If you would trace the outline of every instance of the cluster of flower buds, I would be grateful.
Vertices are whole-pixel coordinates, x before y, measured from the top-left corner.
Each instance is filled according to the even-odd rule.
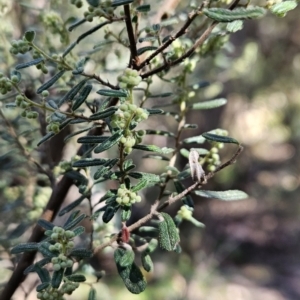
[[[63,297],[65,293],[66,294],[71,295],[74,291],[75,290],[79,287],[79,283],[77,282],[73,282],[67,281],[66,280],[60,288],[61,289],[54,289],[50,286],[46,289],[42,291],[37,294],[37,298],[43,300],[64,300],[65,298]]]
[[[94,17],[101,17],[112,16],[115,8],[113,7],[112,6],[112,2],[111,0],[107,0],[105,1],[101,1],[101,2],[98,7],[89,6],[88,9],[88,11],[84,12],[84,16],[85,18],[88,22],[92,22]]]
[[[5,77],[3,73],[0,73],[0,92],[3,96],[4,95],[11,91],[12,90],[12,86],[13,86],[9,78]],[[14,78],[14,81],[12,82],[18,82],[18,80],[17,76],[11,76],[14,77],[16,77],[16,79]]]
[[[56,257],[53,257],[51,261],[53,264],[53,268],[56,272],[57,271],[63,268],[72,267],[73,265],[73,261],[66,256],[66,253],[70,251],[74,246],[73,238],[75,237],[75,233],[73,231],[69,230],[64,230],[62,227],[56,226],[51,230],[47,230],[46,235],[50,237],[52,241],[57,242],[54,244],[49,246],[49,251],[53,252],[57,252],[61,253]]]
[[[192,217],[193,212],[193,208],[186,205],[183,205],[177,213],[177,216],[181,219],[190,220]]]
[[[21,39],[23,40],[13,40],[11,43],[12,47],[10,49],[10,53],[14,55],[20,54],[18,53],[24,54],[31,50],[31,47],[25,39]]]
[[[131,191],[126,188],[125,184],[121,184],[119,188],[117,193],[117,197],[116,202],[123,206],[130,206],[135,203],[137,203],[141,201],[141,197],[136,194],[136,193]]]
[[[209,156],[207,160],[208,166],[208,171],[210,171],[212,172],[216,170],[216,167],[220,165],[221,163],[219,153],[219,149],[221,149],[224,147],[224,143],[218,142],[213,142],[213,146],[210,150]],[[227,136],[228,134],[227,130],[219,129],[214,132],[216,135]]]
[[[137,70],[132,70],[134,69],[127,68],[122,75],[118,76],[119,85],[121,89],[131,89],[138,85],[142,80],[142,79]]]

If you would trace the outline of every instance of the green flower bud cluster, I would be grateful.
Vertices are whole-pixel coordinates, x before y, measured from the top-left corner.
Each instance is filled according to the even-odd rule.
[[[122,206],[130,206],[135,203],[141,202],[141,197],[136,194],[136,193],[131,191],[126,188],[125,184],[121,184],[118,190],[117,195],[116,202]]]
[[[11,43],[12,47],[10,49],[10,53],[14,55],[20,54],[18,53],[24,54],[31,50],[31,47],[25,39],[24,38],[21,40],[13,40]]]
[[[24,96],[20,94],[16,96],[15,101],[16,106],[21,108],[24,109],[21,113],[21,116],[24,118],[33,119],[37,119],[39,115],[39,113],[35,111],[32,111],[30,110],[31,104],[27,102]]]
[[[60,129],[60,123],[58,122],[50,122],[52,123],[48,124],[46,128],[47,132],[52,132],[56,134],[59,133]]]
[[[13,85],[9,78],[5,77],[3,73],[0,73],[0,92],[3,96],[4,95],[11,91],[12,89]],[[13,81],[14,83],[16,79],[19,79],[13,76],[11,77],[14,77],[14,81]]]
[[[182,219],[189,220],[192,218],[193,210],[193,208],[186,205],[183,205],[177,213],[177,215],[182,221]]]
[[[92,6],[90,6],[88,7],[88,11],[84,12],[84,16],[85,18],[88,22],[92,22],[94,17],[104,17],[113,16],[113,13],[115,8],[113,7],[112,6],[112,1],[110,0],[105,0],[107,1],[103,1],[98,5],[100,6],[96,8]]]
[[[38,64],[34,66],[39,70],[40,70],[45,74],[49,73],[48,72],[48,68],[46,66],[44,61],[43,61]],[[41,53],[35,50],[34,49],[32,55],[33,59],[37,59],[42,57]]]
[[[216,170],[216,167],[220,165],[221,163],[219,154],[219,150],[223,148],[224,147],[224,143],[216,142],[212,142],[213,146],[207,155],[206,160],[208,164],[207,167],[208,171],[212,172]],[[227,136],[228,134],[227,130],[217,129],[214,133],[221,136]]]
[[[57,242],[54,244],[49,246],[49,251],[53,252],[57,252],[61,253],[56,257],[52,257],[51,261],[53,265],[53,269],[56,271],[73,266],[73,260],[67,257],[67,253],[72,249],[73,249],[75,244],[74,245],[73,238],[75,237],[75,233],[73,231],[69,230],[64,230],[62,227],[56,226],[51,230],[46,230],[45,234],[50,237],[52,241]]]
[[[62,300],[66,299],[62,296],[65,294],[71,295],[74,291],[75,290],[79,287],[79,283],[77,282],[66,281],[63,284],[60,288],[61,289],[54,289],[50,286],[46,289],[38,293],[37,294],[37,298],[43,300]]]
[[[125,89],[131,89],[138,85],[142,80],[142,79],[137,70],[132,70],[134,69],[127,68],[122,75],[118,76],[118,79],[120,88]]]
[[[184,71],[188,73],[192,73],[195,70],[197,62],[197,59],[193,59],[190,58],[186,59],[184,61]]]

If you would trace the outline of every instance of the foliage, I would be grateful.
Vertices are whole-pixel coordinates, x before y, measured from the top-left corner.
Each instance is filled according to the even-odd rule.
[[[63,5],[53,1],[48,12],[38,12],[47,29],[46,37],[36,30],[27,30],[21,39],[11,41],[10,53],[17,56],[19,62],[8,74],[7,70],[0,74],[0,92],[3,96],[1,100],[5,109],[1,110],[1,116],[6,129],[1,132],[1,138],[14,144],[12,149],[20,152],[15,155],[21,162],[20,167],[27,168],[30,163],[31,187],[39,194],[38,179],[42,178],[44,187],[51,190],[43,204],[35,204],[36,213],[26,223],[27,228],[37,222],[32,232],[39,232],[27,243],[20,243],[11,249],[12,254],[24,253],[19,264],[24,268],[15,270],[15,274],[35,272],[39,277],[41,282],[36,288],[38,299],[63,299],[64,294],[70,294],[86,279],[73,263],[85,260],[108,246],[114,246],[114,258],[118,272],[128,290],[137,294],[145,290],[147,282],[135,257],[136,252],[141,254],[141,265],[146,272],[155,272],[151,256],[158,244],[163,250],[180,252],[180,225],[184,219],[200,227],[205,226],[193,217],[194,195],[228,201],[244,199],[248,195],[238,190],[221,191],[201,190],[216,173],[235,162],[243,147],[222,128],[183,139],[183,132],[197,128],[197,124],[188,124],[188,114],[193,111],[214,109],[225,105],[227,100],[223,98],[198,100],[200,90],[208,85],[204,82],[190,82],[201,59],[214,54],[223,47],[231,33],[242,29],[244,20],[263,17],[268,11],[280,17],[297,6],[297,1],[268,1],[264,5],[240,7],[238,1],[204,1],[198,6],[191,4],[186,7],[187,13],[183,22],[179,17],[167,15],[156,24],[151,24],[149,12],[159,10],[155,3],[140,5],[139,1],[118,0],[110,1],[85,1],[77,0],[70,3],[76,7],[70,10],[73,15],[65,21],[58,11]],[[66,161],[53,162],[49,157],[48,148],[54,137],[70,143],[75,139],[80,146],[77,154]],[[145,202],[145,190],[151,188],[157,195],[148,214],[133,223],[129,223],[133,206]],[[144,159],[158,160],[165,165],[156,174],[135,170],[142,164],[136,158],[134,153],[145,152]],[[84,234],[85,228],[79,224],[85,220],[91,222],[94,228],[103,228],[91,232],[90,242],[83,247],[77,247],[75,237]],[[59,211],[65,195],[73,183],[78,189],[79,197]],[[173,139],[173,148],[163,147],[159,144],[143,144],[153,135]],[[230,160],[222,163],[218,151],[228,144],[235,144],[236,151]],[[9,299],[20,283],[19,279],[12,278],[3,292],[1,299]],[[171,118],[176,125],[174,130],[160,130],[156,128],[167,118]],[[182,204],[174,218],[163,210],[176,202]],[[1,156],[3,170],[9,173],[10,166],[6,159],[14,154],[9,151]],[[61,216],[71,213],[63,226],[55,226],[53,222],[56,215]],[[122,224],[117,233],[102,224],[111,223],[115,219],[119,219]],[[155,79],[165,84],[168,92],[155,93]],[[105,61],[111,49],[115,49],[117,65]],[[177,167],[180,156],[190,159],[182,170]],[[81,213],[81,205],[84,201],[88,203],[90,214]],[[88,299],[96,299],[96,290],[88,283],[91,287]],[[150,221],[154,222],[151,234],[147,235],[146,224]],[[45,258],[33,263],[33,258],[38,251]],[[182,181],[191,177],[194,182],[186,188]],[[205,144],[204,148],[190,148],[191,145]],[[20,193],[26,193],[26,185],[20,185]],[[95,201],[96,191],[101,191],[102,196]],[[83,52],[75,50],[86,42]],[[51,151],[63,152],[63,148],[56,149],[52,147]],[[131,233],[139,228],[141,236]],[[99,39],[96,43],[90,39],[97,35]],[[58,37],[59,45],[50,41]],[[34,87],[35,92],[29,91],[28,86]],[[170,184],[174,193],[168,191]],[[90,21],[95,26],[86,26]],[[44,210],[42,217],[37,216]],[[27,129],[21,133],[21,127]],[[39,130],[41,137],[37,140]]]

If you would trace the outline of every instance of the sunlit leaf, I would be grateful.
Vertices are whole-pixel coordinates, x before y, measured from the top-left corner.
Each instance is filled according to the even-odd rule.
[[[238,190],[218,191],[210,191],[202,190],[198,190],[194,192],[196,195],[207,198],[213,198],[226,201],[241,200],[248,198],[248,196],[245,192]]]

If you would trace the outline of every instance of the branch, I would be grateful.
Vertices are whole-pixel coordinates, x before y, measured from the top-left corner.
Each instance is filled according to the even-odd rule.
[[[53,190],[51,196],[41,217],[41,218],[46,220],[52,222],[56,216],[70,188],[73,184],[73,180],[66,176],[63,176],[60,182],[56,186]],[[0,296],[0,300],[10,300],[16,290],[22,281],[24,281],[26,277],[23,273],[25,269],[33,263],[36,254],[36,250],[31,252],[26,252],[22,255],[20,260],[18,264],[11,277],[7,283]],[[26,242],[40,242],[44,236],[44,230],[40,226],[36,224],[28,241]],[[93,129],[89,134],[102,135],[105,127],[105,125],[102,127],[98,127]],[[113,98],[111,101],[109,107],[117,104],[118,98]],[[84,146],[81,146],[77,152],[78,155],[82,155],[84,150]]]
[[[207,184],[207,180],[211,179],[216,173],[220,171],[226,167],[235,163],[237,158],[243,150],[243,146],[239,145],[237,150],[231,159],[221,165],[214,171],[207,174],[202,182],[196,182],[192,185],[179,194],[174,197],[169,197],[168,200],[159,206],[159,199],[157,199],[151,208],[150,213],[145,216],[144,217],[128,227],[126,229],[130,232],[140,227],[147,222],[152,219],[153,216],[157,214],[157,212],[161,211],[167,207],[173,204],[181,199],[186,195],[194,190],[198,187],[202,187],[203,185]],[[121,233],[121,230],[118,234],[114,234],[112,238],[108,241],[99,246],[94,249],[94,254],[111,245],[116,241]]]
[[[125,20],[126,27],[129,40],[131,56],[130,62],[130,66],[134,67],[133,68],[133,69],[137,69],[138,59],[139,61],[136,45],[136,41],[135,36],[132,25],[131,18],[130,10],[130,6],[127,4],[128,5],[124,5],[124,13],[126,17]]]
[[[180,63],[192,54],[193,54],[196,49],[203,44],[210,34],[214,28],[218,23],[217,22],[213,22],[204,32],[195,43],[187,52],[177,59],[173,61],[170,61],[150,71],[140,75],[143,79],[158,73],[168,68],[176,65]]]

